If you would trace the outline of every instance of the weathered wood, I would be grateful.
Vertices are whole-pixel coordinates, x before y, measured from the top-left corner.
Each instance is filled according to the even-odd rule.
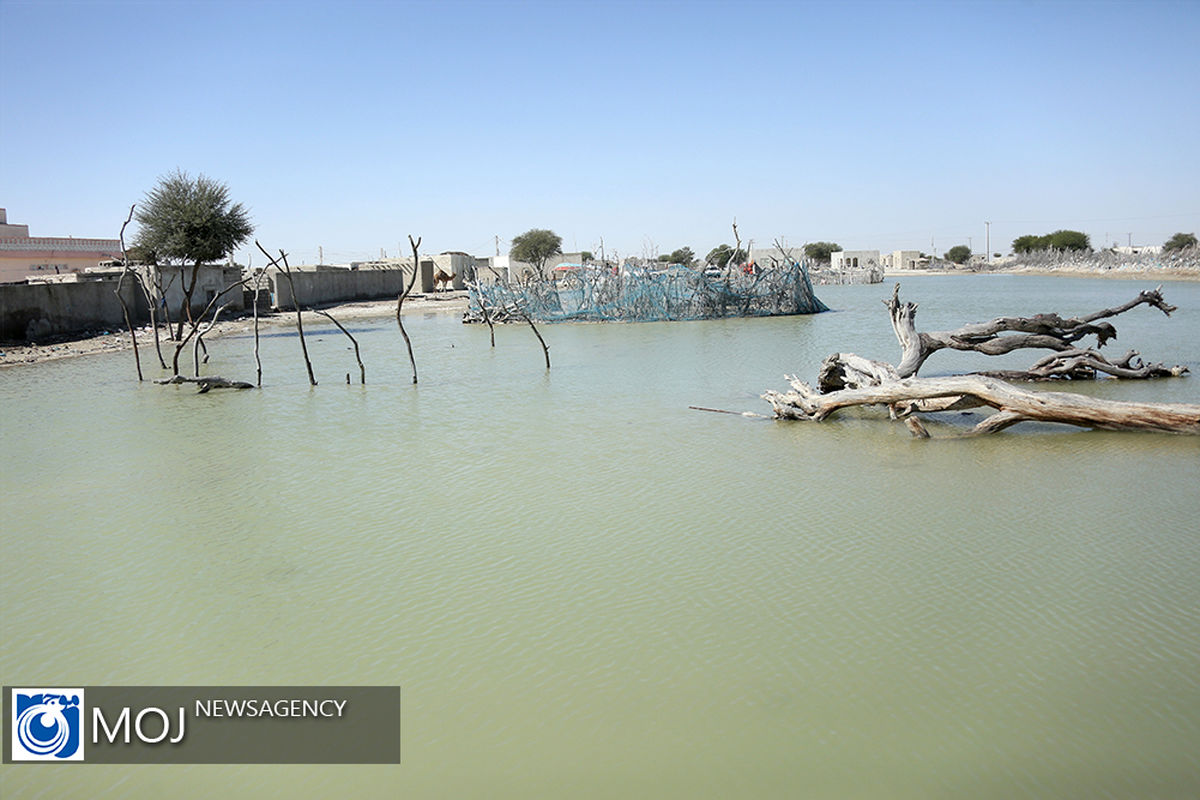
[[[953,398],[970,398],[999,412],[978,424],[971,433],[978,434],[995,432],[1024,421],[1053,422],[1095,429],[1122,431],[1149,431],[1200,435],[1200,405],[1114,401],[1063,392],[1032,392],[996,379],[977,375],[963,375],[940,378],[911,378],[887,381],[877,385],[822,393],[794,377],[788,378],[793,390],[785,393],[769,391],[762,396],[771,404],[777,418],[820,421],[837,411],[848,407],[880,404],[902,408],[902,415],[918,409],[914,404],[919,401]]]
[[[1110,362],[1094,350],[1083,351],[1076,345],[1082,338],[1095,334],[1098,349],[1117,336],[1116,329],[1111,323],[1099,321],[1117,315],[1143,304],[1157,308],[1168,316],[1176,309],[1162,298],[1161,287],[1143,292],[1129,302],[1080,317],[1064,319],[1056,314],[1040,314],[1030,317],[999,317],[988,322],[965,325],[953,331],[917,332],[915,323],[917,303],[899,301],[899,286],[897,282],[889,300],[885,301],[894,332],[902,350],[902,357],[895,369],[900,378],[913,377],[931,355],[943,349],[978,352],[987,355],[1001,355],[1020,349],[1034,348],[1058,351],[1060,358],[1041,361],[1030,373],[1032,379],[1080,378],[1091,372],[1091,378],[1099,371],[1123,378],[1145,378],[1184,374],[1187,368],[1158,365],[1135,367]],[[1009,373],[1015,380],[1020,373]]]
[[[213,389],[225,388],[232,389],[248,389],[255,388],[253,384],[241,381],[234,381],[218,376],[190,377],[182,376],[177,374],[169,378],[155,380],[155,384],[169,385],[174,384],[193,383],[198,385],[198,393],[205,393]]]
[[[1092,380],[1101,372],[1122,379],[1142,379],[1181,376],[1189,371],[1187,367],[1177,365],[1169,368],[1164,363],[1148,364],[1142,361],[1138,352],[1132,350],[1116,361],[1110,361],[1092,350],[1073,349],[1047,356],[1037,362],[1028,370],[1008,370],[982,371],[977,374],[1008,380],[1036,381],[1070,379],[1077,380]]]

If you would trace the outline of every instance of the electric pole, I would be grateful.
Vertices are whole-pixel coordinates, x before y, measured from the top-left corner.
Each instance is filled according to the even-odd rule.
[[[986,241],[986,247],[987,251],[986,256],[987,263],[990,264],[992,256],[990,245],[990,221],[985,221]]]

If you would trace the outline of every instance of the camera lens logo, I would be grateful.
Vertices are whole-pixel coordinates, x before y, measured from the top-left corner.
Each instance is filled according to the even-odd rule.
[[[84,691],[78,689],[13,689],[10,701],[12,712],[12,750],[11,757],[13,761],[83,761],[83,737],[82,726],[84,702]]]

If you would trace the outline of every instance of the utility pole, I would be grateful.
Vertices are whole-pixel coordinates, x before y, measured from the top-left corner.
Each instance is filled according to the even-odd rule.
[[[323,259],[323,246],[319,246],[319,255],[318,264],[322,266],[324,262]]]
[[[500,256],[499,235],[495,235],[494,239],[495,241],[495,254],[498,258]]]
[[[1128,240],[1128,245],[1131,249],[1132,248],[1131,237],[1132,237],[1132,233],[1130,232],[1128,233],[1127,234]]]
[[[599,248],[601,252],[601,263],[602,269],[606,264],[604,250],[604,245],[603,238],[601,235],[600,240],[600,246]]]
[[[990,221],[985,221],[986,241],[986,247],[987,251],[986,256],[987,263],[990,264],[992,256],[990,245]]]

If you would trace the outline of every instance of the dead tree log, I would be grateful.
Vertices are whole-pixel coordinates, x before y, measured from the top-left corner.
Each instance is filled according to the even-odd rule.
[[[253,384],[240,381],[232,381],[219,376],[189,377],[182,376],[177,374],[169,378],[155,380],[155,384],[169,385],[174,384],[193,383],[198,386],[198,393],[205,393],[215,388],[242,389],[255,388]]]
[[[1036,380],[1093,377],[1100,372],[1124,378],[1143,378],[1182,374],[1188,371],[1183,366],[1167,367],[1161,364],[1132,366],[1129,360],[1138,355],[1132,352],[1123,364],[1110,362],[1094,350],[1082,350],[1077,343],[1086,336],[1096,335],[1098,349],[1117,336],[1115,327],[1104,319],[1116,316],[1142,304],[1156,307],[1168,316],[1177,309],[1163,299],[1160,287],[1150,291],[1144,291],[1128,303],[1080,317],[1064,319],[1056,314],[1040,314],[1030,317],[999,317],[988,322],[966,325],[953,331],[917,332],[915,324],[917,303],[899,301],[899,284],[895,284],[890,300],[885,301],[895,335],[902,349],[902,357],[895,369],[900,378],[915,376],[928,357],[945,348],[991,355],[1002,355],[1016,350],[1030,348],[1055,350],[1059,356],[1041,360],[1029,372],[1004,372],[1007,378]]]
[[[1060,423],[1094,429],[1121,431],[1146,431],[1200,435],[1200,405],[1113,401],[1069,393],[1028,391],[996,379],[977,375],[963,375],[940,378],[912,378],[886,381],[876,385],[825,392],[818,391],[793,376],[789,378],[792,390],[784,393],[769,390],[763,396],[772,407],[777,418],[819,421],[846,407],[885,404],[903,416],[922,409],[920,402],[969,399],[976,405],[993,407],[998,411],[970,430],[971,435],[997,432],[1020,422],[1031,421]]]
[[[951,331],[925,333],[915,330],[915,303],[900,303],[897,284],[886,306],[903,354],[899,367],[851,354],[835,353],[822,361],[816,389],[792,376],[790,392],[769,391],[763,395],[780,419],[822,420],[843,407],[884,404],[893,419],[902,417],[915,437],[928,438],[929,433],[913,413],[992,407],[996,412],[975,426],[968,435],[996,432],[1025,421],[1051,422],[1104,430],[1136,430],[1200,435],[1200,405],[1112,401],[1061,392],[1037,393],[1011,385],[995,376],[1018,379],[1093,378],[1101,372],[1119,378],[1145,378],[1183,375],[1187,368],[1143,363],[1135,350],[1113,362],[1076,342],[1095,333],[1098,347],[1116,337],[1116,329],[1104,320],[1146,303],[1169,315],[1175,308],[1163,300],[1160,288],[1142,292],[1130,302],[1077,318],[1064,319],[1052,313],[1026,317],[1005,317]],[[915,377],[915,373],[931,354],[947,347],[995,355],[1023,348],[1042,348],[1056,351],[1035,363],[1030,370],[975,374],[929,379]]]

